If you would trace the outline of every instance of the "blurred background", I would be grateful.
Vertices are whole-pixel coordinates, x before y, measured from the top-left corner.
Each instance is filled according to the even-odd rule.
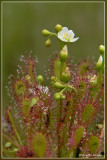
[[[47,38],[42,36],[41,32],[44,28],[54,32],[54,27],[56,24],[60,24],[63,26],[65,26],[74,31],[75,37],[79,37],[79,40],[73,43],[70,43],[68,47],[70,57],[75,57],[75,63],[81,58],[85,58],[88,56],[93,57],[94,55],[96,62],[99,56],[99,48],[98,50],[100,44],[104,44],[104,3],[86,3],[88,2],[82,3],[71,3],[73,2],[65,3],[57,2],[51,3],[53,2],[44,3],[46,2],[20,3],[11,2],[13,3],[3,2],[2,5],[2,44],[3,42],[2,51],[2,60],[3,64],[2,68],[3,76],[3,106],[6,107],[8,100],[7,91],[5,87],[8,83],[9,79],[8,78],[10,74],[16,75],[17,66],[19,63],[19,59],[22,54],[27,56],[27,52],[32,51],[32,54],[37,56],[39,60],[38,67],[36,68],[37,74],[42,74],[44,77],[44,65],[48,65],[48,59],[51,54],[55,51],[60,49],[59,44],[56,38],[52,38],[52,44],[50,48],[46,48],[44,44]],[[45,82],[46,86],[48,83],[46,80]]]

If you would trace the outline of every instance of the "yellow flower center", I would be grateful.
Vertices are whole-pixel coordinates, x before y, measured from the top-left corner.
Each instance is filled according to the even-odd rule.
[[[68,41],[70,41],[71,35],[69,35],[66,33],[64,33],[64,37],[63,38]]]

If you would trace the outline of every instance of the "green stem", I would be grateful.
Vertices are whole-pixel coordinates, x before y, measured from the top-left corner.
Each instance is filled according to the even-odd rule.
[[[70,85],[65,86],[71,89],[75,92],[77,92],[77,90],[75,89],[76,88]]]
[[[66,87],[60,91],[60,95],[61,94],[69,87]]]
[[[50,38],[52,36],[56,36],[58,38],[60,45],[61,49],[61,51],[64,46],[65,44],[66,46],[66,43],[61,41],[58,37],[58,35],[56,33],[50,32]]]
[[[69,88],[76,92],[76,89],[70,85],[65,85],[65,88],[60,91],[60,95],[61,94],[66,90]]]
[[[22,142],[18,133],[14,122],[11,114],[9,110],[8,109],[8,114],[10,122],[11,122],[12,126],[17,138],[18,139],[21,146],[22,146]]]
[[[61,119],[62,113],[62,100],[59,100],[58,103],[58,121],[59,119],[58,124],[59,124]],[[58,130],[59,128],[58,139],[58,157],[61,157],[61,151],[60,153],[61,146],[61,142],[60,131],[61,127],[59,125],[58,128],[59,126]]]
[[[57,38],[57,34],[52,32],[50,32],[50,36],[56,36]]]
[[[66,44],[62,41],[59,39],[57,40],[59,40],[61,51]]]

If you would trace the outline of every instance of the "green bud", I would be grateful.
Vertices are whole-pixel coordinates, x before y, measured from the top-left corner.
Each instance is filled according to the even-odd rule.
[[[99,48],[99,50],[102,56],[104,56],[105,47],[102,45],[100,45]]]
[[[101,56],[100,56],[96,64],[96,67],[98,71],[101,69],[103,61],[103,57]]]
[[[58,24],[55,26],[55,30],[58,32],[62,30],[62,26],[59,24]]]
[[[49,36],[50,34],[50,32],[48,30],[44,29],[43,31],[42,29],[42,34],[45,36]]]
[[[61,94],[60,98],[63,100],[65,99],[65,95]]]
[[[10,148],[12,146],[11,142],[7,142],[5,145],[5,148]]]
[[[70,72],[68,67],[66,67],[66,69],[63,73],[62,71],[61,77],[61,81],[67,83],[70,79],[71,77]]]
[[[55,81],[56,79],[56,77],[55,76],[51,76],[51,81]]]
[[[60,93],[55,93],[54,95],[54,99],[57,100],[61,99],[60,98]]]
[[[63,85],[59,82],[55,82],[53,86],[54,87],[58,89],[61,89],[65,87],[64,85]]]
[[[59,57],[61,61],[66,61],[68,57],[68,52],[66,44],[60,52]]]
[[[43,76],[42,75],[38,75],[37,78],[37,79],[41,84],[43,81]]]
[[[51,43],[50,37],[45,43],[46,48],[47,47],[50,47]]]

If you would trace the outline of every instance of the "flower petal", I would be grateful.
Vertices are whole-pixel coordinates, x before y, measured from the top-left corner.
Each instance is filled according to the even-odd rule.
[[[76,38],[70,39],[70,42],[74,42],[78,40],[80,38],[78,37]]]
[[[71,38],[72,39],[73,39],[75,35],[73,31],[71,30],[69,30],[68,33],[69,36],[70,34]]]
[[[60,34],[58,34],[58,38],[62,41],[66,42],[67,40],[63,38],[64,37]]]
[[[63,31],[59,31],[61,32],[58,32],[58,39],[61,35],[63,37],[64,32]]]
[[[62,33],[58,32],[58,37],[59,39],[63,38],[63,37]]]
[[[58,33],[58,38],[61,38],[61,35],[63,38],[64,34],[64,33],[68,33],[68,28],[67,27],[63,27],[61,31],[59,32]]]
[[[68,32],[68,28],[67,27],[63,27],[61,31],[65,32],[64,33]]]
[[[63,41],[66,42],[68,41],[62,37],[62,38],[59,39]]]

